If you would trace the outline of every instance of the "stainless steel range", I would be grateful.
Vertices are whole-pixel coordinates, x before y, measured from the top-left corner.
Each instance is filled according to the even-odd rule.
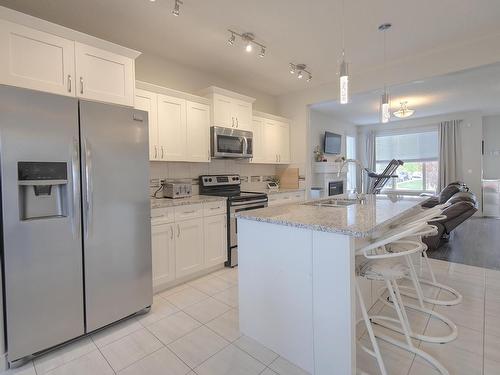
[[[225,265],[229,267],[235,267],[238,263],[237,236],[237,226],[236,213],[243,211],[264,208],[268,206],[268,198],[266,193],[258,192],[249,192],[241,191],[241,180],[239,175],[235,174],[229,175],[205,175],[199,176],[199,182],[200,194],[205,195],[210,195],[223,196],[227,197],[227,210],[228,230],[227,234],[228,252],[228,259]]]

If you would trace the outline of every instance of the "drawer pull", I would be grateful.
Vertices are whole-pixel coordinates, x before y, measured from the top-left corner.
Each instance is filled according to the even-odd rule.
[[[184,211],[183,214],[192,214],[196,212],[195,210],[191,211]]]
[[[210,210],[215,210],[220,209],[223,207],[211,207]]]

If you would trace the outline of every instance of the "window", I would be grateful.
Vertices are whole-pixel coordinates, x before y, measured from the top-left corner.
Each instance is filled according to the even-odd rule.
[[[384,189],[389,190],[416,192],[428,192],[432,193],[436,192],[438,180],[439,155],[438,140],[438,131],[433,128],[417,131],[409,129],[407,133],[387,134],[381,134],[376,136],[376,169],[378,173],[381,173],[392,159],[402,160],[405,164],[397,169],[398,178],[391,179],[386,185]]]

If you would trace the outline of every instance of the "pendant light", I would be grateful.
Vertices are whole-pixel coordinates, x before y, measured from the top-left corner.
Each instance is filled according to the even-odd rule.
[[[384,91],[381,96],[380,109],[380,122],[385,123],[389,122],[391,117],[390,106],[390,96],[387,90],[386,83],[386,31],[390,29],[392,25],[390,23],[386,23],[379,26],[378,30],[383,32],[384,38],[384,62],[383,69],[384,87]]]
[[[345,15],[345,0],[342,0],[342,16],[341,25],[342,59],[340,64],[339,73],[339,88],[340,92],[339,95],[341,104],[347,104],[349,101],[349,81],[348,64],[345,60],[345,29],[344,25],[345,25],[344,19]]]

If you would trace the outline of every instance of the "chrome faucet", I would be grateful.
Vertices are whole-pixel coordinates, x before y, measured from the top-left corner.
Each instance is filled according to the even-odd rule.
[[[365,196],[364,191],[363,193],[364,179],[364,168],[363,164],[359,161],[355,159],[347,159],[343,161],[343,162],[337,173],[337,177],[341,177],[340,176],[345,165],[350,164],[348,163],[353,163],[357,165],[359,170],[361,183],[361,187],[360,188],[356,187],[356,198],[360,200],[364,200]]]

